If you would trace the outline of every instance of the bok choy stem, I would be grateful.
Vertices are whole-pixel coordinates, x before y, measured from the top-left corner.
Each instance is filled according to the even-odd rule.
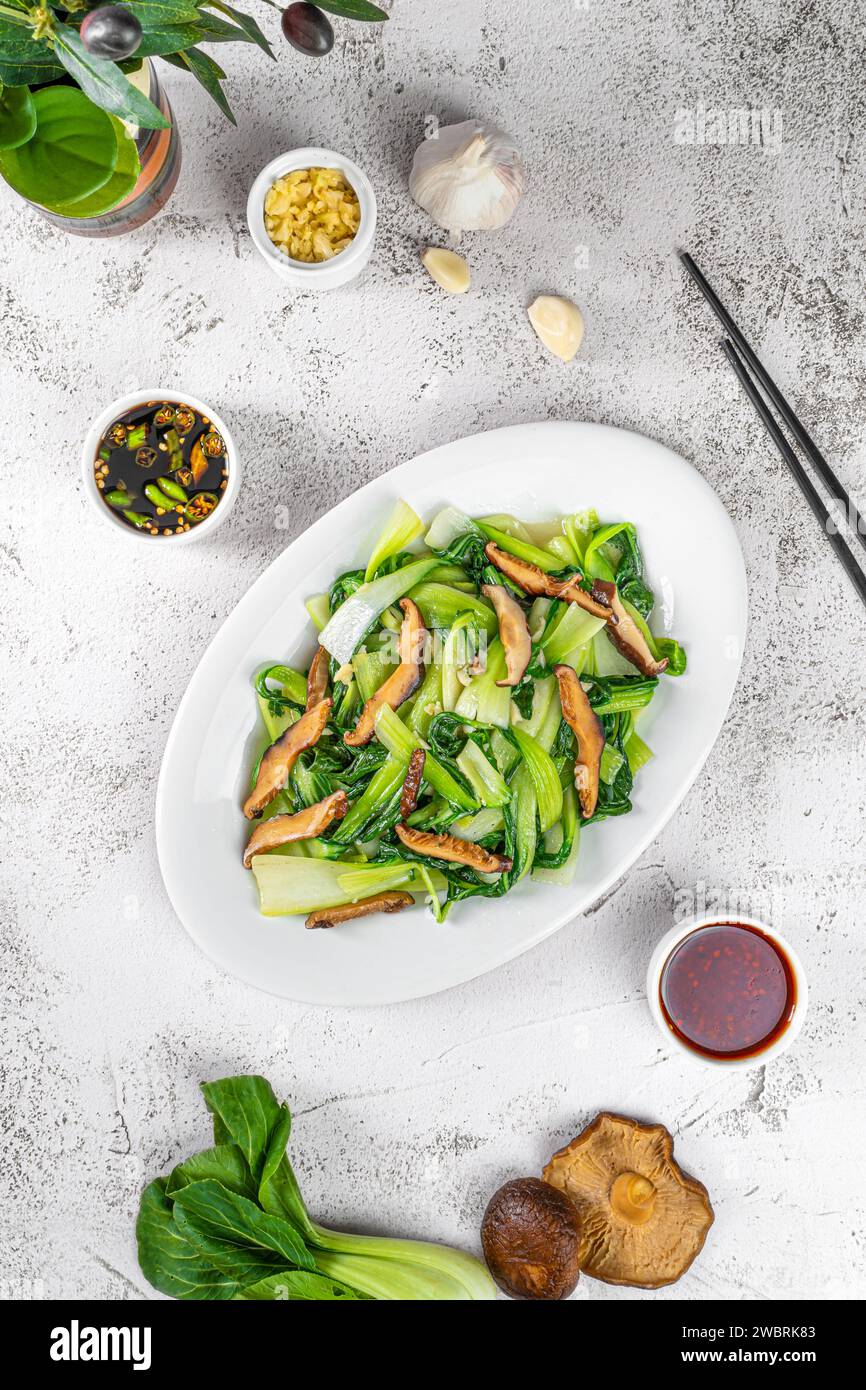
[[[382,612],[407,595],[415,585],[419,585],[440,562],[432,556],[411,563],[389,574],[383,575],[369,583],[364,583],[339,606],[320,635],[320,643],[341,665],[349,662],[368,631]]]
[[[376,735],[392,755],[407,764],[412,753],[418,748],[424,747],[423,741],[408,728],[391,708],[385,705],[376,718]],[[469,811],[477,810],[477,803],[470,793],[460,785],[432,754],[427,751],[424,765],[424,780],[440,795],[456,807]]]
[[[405,549],[420,535],[423,529],[423,523],[411,507],[401,499],[396,502],[374,547],[365,572],[365,583],[370,583],[374,578],[378,569],[384,562]]]

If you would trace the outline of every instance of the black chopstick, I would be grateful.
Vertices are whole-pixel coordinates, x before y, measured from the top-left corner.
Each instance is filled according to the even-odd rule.
[[[736,346],[745,362],[775,406],[787,427],[808,456],[833,497],[844,504],[849,525],[866,551],[866,524],[849,494],[804,426],[760,361],[691,256],[686,252],[679,252],[681,261],[722,324],[728,336]]]
[[[839,532],[835,521],[786,438],[730,340],[724,339],[722,346],[747,395],[789,468],[816,518],[820,523],[833,550],[857,590],[862,601],[866,604],[866,577],[847,543]]]

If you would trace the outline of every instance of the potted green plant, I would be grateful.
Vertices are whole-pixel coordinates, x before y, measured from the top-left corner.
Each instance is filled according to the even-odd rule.
[[[226,72],[201,46],[241,41],[256,44],[273,59],[271,46],[255,19],[221,0],[130,0],[123,4],[100,5],[97,0],[0,0],[0,177],[54,223],[79,234],[94,236],[114,235],[137,227],[160,211],[173,190],[180,169],[180,136],[152,60],[158,57],[195,77],[232,123],[236,123],[222,85]],[[389,16],[367,0],[322,0],[321,6],[296,2],[286,7],[264,0],[281,14],[282,31],[294,48],[312,58],[323,57],[333,45],[333,28],[324,10],[346,19],[377,22]]]

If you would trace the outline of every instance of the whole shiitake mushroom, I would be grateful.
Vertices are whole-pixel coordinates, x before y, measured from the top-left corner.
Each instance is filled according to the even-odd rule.
[[[581,1266],[585,1275],[613,1284],[657,1289],[679,1280],[701,1251],[714,1216],[705,1185],[684,1172],[673,1157],[673,1138],[663,1125],[644,1125],[630,1118],[603,1111],[565,1148],[557,1152],[543,1170],[546,1181],[568,1197],[578,1216],[582,1231]]]
[[[500,1288],[512,1298],[539,1300],[562,1300],[572,1293],[578,1282],[581,1223],[576,1207],[562,1191],[541,1179],[528,1177],[507,1181],[491,1198],[482,1221],[481,1236],[484,1255],[492,1276]]]

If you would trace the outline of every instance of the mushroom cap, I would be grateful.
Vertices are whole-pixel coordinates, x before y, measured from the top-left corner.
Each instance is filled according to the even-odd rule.
[[[700,1182],[684,1173],[673,1159],[673,1139],[662,1125],[643,1125],[631,1119],[605,1112],[598,1115],[567,1147],[557,1152],[544,1169],[543,1178],[568,1196],[577,1209],[582,1227],[580,1266],[585,1274],[611,1284],[656,1288],[677,1281],[700,1252],[714,1217],[707,1191]]]
[[[581,1228],[577,1211],[563,1192],[538,1178],[530,1177],[507,1181],[491,1198],[482,1221],[481,1236],[485,1259],[497,1284],[514,1299],[559,1300],[568,1297],[578,1283]]]

